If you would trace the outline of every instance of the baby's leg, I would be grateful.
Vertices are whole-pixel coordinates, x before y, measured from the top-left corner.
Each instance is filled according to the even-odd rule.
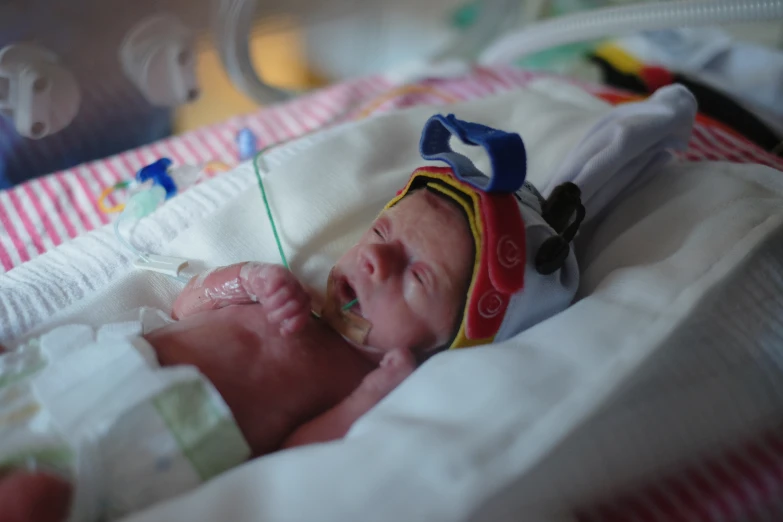
[[[14,471],[9,474],[0,476],[0,518],[5,522],[63,522],[68,518],[72,490],[71,485],[66,481],[60,478],[40,472]]]
[[[283,444],[284,448],[329,441],[344,437],[356,420],[367,412],[387,395],[415,370],[415,359],[409,350],[397,349],[385,355],[378,368],[367,375],[357,389],[348,397],[336,406],[309,422],[299,427]]]

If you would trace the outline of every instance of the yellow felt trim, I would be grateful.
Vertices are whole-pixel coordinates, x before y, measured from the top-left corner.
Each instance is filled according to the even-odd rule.
[[[464,336],[464,330],[461,328],[459,333],[452,344],[448,349],[460,349],[473,347],[492,343],[494,339],[494,336],[482,339],[469,339]]]
[[[384,210],[387,210],[392,207],[407,195],[413,182],[420,175],[413,175],[408,181],[406,185],[403,190],[385,205]]]
[[[617,45],[613,44],[606,44],[598,47],[595,51],[594,54],[610,63],[614,68],[620,72],[627,74],[639,75],[644,66],[642,62]]]

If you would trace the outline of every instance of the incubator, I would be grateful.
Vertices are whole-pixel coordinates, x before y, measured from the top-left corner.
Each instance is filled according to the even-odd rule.
[[[612,210],[612,218],[589,230],[591,243],[576,245],[585,261],[578,303],[553,319],[500,345],[434,359],[392,397],[359,422],[344,441],[281,454],[235,469],[190,495],[134,516],[132,520],[345,520],[359,516],[379,520],[508,520],[522,515],[535,520],[565,520],[564,513],[702,451],[715,450],[771,427],[781,412],[775,344],[782,341],[775,317],[780,317],[781,182],[777,172],[760,166],[679,162],[661,168],[663,174]],[[370,136],[406,151],[414,147],[419,123],[433,111],[422,108],[346,124],[284,145],[207,184],[193,188],[203,169],[160,159],[141,167],[135,180],[123,182],[130,195],[113,229],[135,258],[115,247],[109,226],[15,269],[0,300],[5,335],[35,337],[44,329],[68,324],[116,321],[117,312],[141,305],[168,306],[186,279],[181,272],[191,260],[215,267],[239,259],[277,260],[282,240],[262,215],[275,208],[294,269],[315,284],[338,253],[411,168],[409,155],[366,145]],[[252,66],[248,44],[255,9],[266,7],[265,0],[183,4],[162,14],[143,2],[122,7],[118,22],[98,0],[91,6],[124,28],[105,31],[112,45],[88,47],[96,58],[87,65],[75,41],[57,40],[55,30],[32,44],[20,36],[0,51],[0,96],[3,114],[23,139],[42,140],[73,129],[95,100],[91,82],[109,76],[138,102],[167,111],[200,95],[195,66],[199,33],[214,29],[225,68],[237,86],[261,104],[275,103],[300,94],[269,85]],[[502,63],[553,45],[633,30],[783,17],[783,0],[740,2],[715,1],[620,6],[586,15],[566,17],[514,31],[513,15],[503,21],[506,34],[495,41],[498,13],[519,13],[519,2],[485,2],[498,8],[495,21],[478,20],[460,41],[449,39],[394,76],[399,82],[460,73],[461,63]],[[644,139],[620,140],[606,130],[607,105],[571,86],[543,80],[529,88],[455,106],[461,114],[524,131],[531,153],[529,169],[543,184],[553,165],[579,173],[585,165],[601,165],[572,155],[581,142],[609,148],[621,142],[629,163],[611,162],[619,174],[629,172],[628,165],[657,166],[658,155],[639,161],[632,153]],[[251,132],[237,136],[242,159],[250,159],[258,150]],[[288,176],[268,175],[269,203],[257,166],[269,164],[269,175],[284,167]],[[132,245],[122,229],[136,221],[144,239]],[[717,400],[731,406],[704,417],[700,414]],[[56,16],[78,16],[75,2]],[[121,322],[122,328],[143,329],[144,321]],[[346,229],[330,240],[334,222]],[[12,4],[20,13],[37,2]],[[327,210],[311,212],[315,199]],[[525,6],[534,12],[546,2]]]
[[[454,67],[453,62],[505,63],[524,55],[564,44],[605,36],[678,26],[695,26],[783,19],[783,2],[777,0],[738,2],[732,0],[670,1],[644,3],[630,2],[555,18],[537,23],[552,1],[487,0],[467,5],[475,8],[465,31],[446,25],[447,14],[466,5],[459,1],[399,2],[392,6],[346,0],[281,2],[277,0],[246,0],[106,2],[91,0],[62,3],[53,9],[43,0],[14,0],[0,5],[0,112],[26,138],[41,139],[67,128],[81,114],[93,111],[96,99],[108,95],[120,100],[133,94],[137,103],[152,107],[174,108],[199,97],[199,85],[195,69],[197,53],[205,35],[211,35],[230,80],[243,92],[264,106],[299,94],[268,84],[254,67],[249,44],[259,20],[294,14],[307,28],[308,52],[315,63],[339,78],[407,65],[405,77],[462,73],[465,68]],[[355,52],[358,46],[378,51],[373,57]],[[388,39],[382,47],[377,41]]]

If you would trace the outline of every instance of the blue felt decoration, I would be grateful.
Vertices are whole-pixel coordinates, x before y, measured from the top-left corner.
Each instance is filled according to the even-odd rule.
[[[456,177],[482,191],[491,192],[514,193],[522,187],[526,176],[526,150],[519,134],[506,132],[486,126],[457,119],[452,113],[447,116],[434,115],[425,123],[420,142],[420,153],[425,160],[443,161],[451,167]],[[449,143],[452,136],[457,136],[464,144],[484,147],[490,159],[492,173],[488,176],[481,172],[468,157],[452,150]]]

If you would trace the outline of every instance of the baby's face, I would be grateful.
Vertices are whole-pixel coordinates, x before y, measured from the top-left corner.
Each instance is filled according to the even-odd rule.
[[[449,342],[455,331],[467,292],[474,259],[473,242],[466,219],[455,205],[426,190],[420,190],[409,195],[379,217],[358,243],[336,263],[333,273],[335,293],[341,305],[358,298],[358,303],[351,310],[367,319],[373,325],[365,344],[382,352],[397,348],[409,348],[420,356]]]

